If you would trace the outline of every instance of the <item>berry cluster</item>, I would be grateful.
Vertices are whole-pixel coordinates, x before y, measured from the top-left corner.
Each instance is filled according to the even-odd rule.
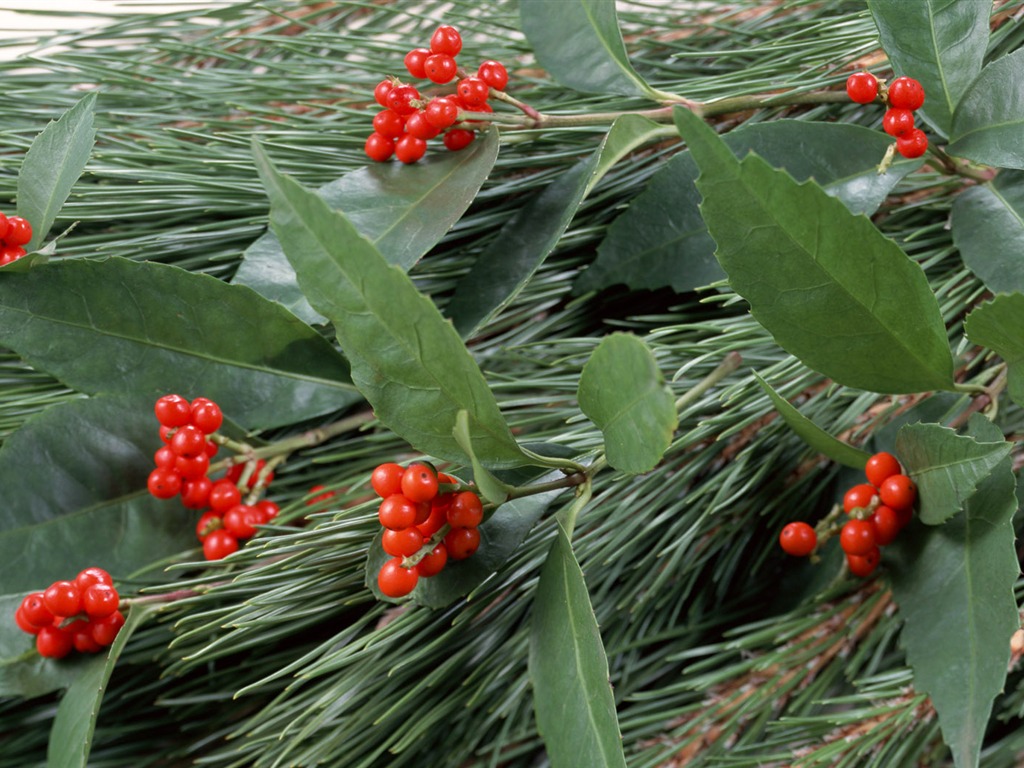
[[[273,473],[265,470],[266,461],[255,461],[246,476],[246,464],[233,464],[223,478],[214,480],[209,477],[211,458],[217,453],[218,445],[209,437],[217,432],[223,422],[223,416],[218,404],[207,398],[200,397],[190,401],[175,393],[158,398],[154,407],[164,445],[157,450],[154,456],[156,468],[150,473],[147,484],[150,493],[158,498],[169,499],[180,494],[183,505],[189,509],[206,510],[198,521],[196,531],[207,560],[221,559],[239,548],[239,540],[249,538],[256,533],[256,526],[266,524],[278,514],[278,504],[266,499],[251,503],[244,503],[240,484],[251,490],[265,487],[273,478]]]
[[[382,540],[382,549],[393,558],[383,565],[378,575],[378,585],[382,593],[390,597],[402,597],[413,591],[420,577],[429,577],[440,573],[449,559],[456,560],[466,559],[475,553],[480,543],[479,526],[483,520],[484,512],[480,497],[471,490],[459,490],[459,481],[443,473],[438,474],[428,463],[414,463],[405,468],[395,463],[385,463],[376,467],[371,476],[371,487],[382,500],[378,510],[378,518],[385,529]],[[452,490],[442,489],[442,485],[451,486]]]
[[[883,96],[888,108],[883,117],[883,130],[896,139],[896,150],[903,156],[909,158],[921,157],[927,149],[928,141],[926,134],[915,126],[914,112],[923,105],[925,97],[924,89],[918,81],[909,77],[897,77],[885,90]],[[846,85],[847,94],[854,102],[865,104],[875,101],[879,94],[879,80],[867,72],[858,72],[849,76]]]
[[[916,486],[911,478],[903,474],[898,460],[889,452],[879,452],[870,457],[865,466],[865,474],[868,481],[851,487],[844,495],[843,509],[849,516],[839,532],[840,545],[846,556],[848,567],[854,575],[865,577],[872,573],[880,561],[880,548],[891,543],[912,518],[912,512],[916,497]],[[818,534],[808,523],[794,522],[784,527],[780,535],[780,544],[784,551],[795,556],[807,556],[814,552],[818,543]]]
[[[36,636],[36,648],[41,657],[62,658],[74,649],[84,653],[94,653],[112,644],[125,619],[119,610],[120,598],[109,574],[99,567],[91,567],[81,571],[72,581],[64,580],[56,581],[44,591],[31,593],[25,597],[15,612],[15,621],[21,630]]]
[[[0,212],[0,267],[26,256],[26,251],[24,247],[32,238],[32,227],[26,219],[16,216],[7,216]]]
[[[462,38],[453,26],[441,25],[432,35],[429,48],[417,48],[409,51],[404,60],[406,68],[413,77],[428,79],[437,85],[446,85],[458,77],[454,93],[425,100],[418,89],[395,78],[388,78],[377,85],[374,92],[375,101],[384,107],[373,119],[374,131],[365,142],[365,152],[373,160],[383,162],[394,156],[404,163],[413,163],[422,158],[426,151],[428,141],[442,134],[445,147],[453,151],[464,149],[475,139],[474,132],[464,127],[454,127],[462,111],[477,112],[493,112],[488,102],[491,90],[503,91],[508,81],[507,69],[500,62],[489,60],[480,64],[475,75],[469,75],[456,64],[455,57],[462,49]]]

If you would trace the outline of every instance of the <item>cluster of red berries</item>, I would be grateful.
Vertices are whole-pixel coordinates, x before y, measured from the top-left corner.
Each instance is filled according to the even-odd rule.
[[[895,79],[884,91],[883,98],[888,107],[883,117],[883,130],[896,139],[896,149],[903,156],[909,158],[921,157],[927,149],[928,141],[926,134],[915,126],[914,112],[923,105],[925,98],[924,90],[918,80],[904,76]],[[866,104],[875,101],[879,95],[879,80],[867,72],[858,72],[849,76],[846,85],[847,94],[855,103]]]
[[[407,595],[413,591],[420,577],[430,577],[440,573],[449,559],[456,560],[466,559],[475,553],[480,543],[479,526],[483,520],[484,512],[480,497],[471,490],[459,490],[459,481],[424,463],[414,463],[405,468],[395,463],[385,463],[376,467],[371,476],[371,487],[382,500],[378,510],[378,518],[385,529],[382,539],[382,549],[393,558],[383,565],[378,575],[378,586],[384,595],[395,598]],[[452,490],[442,489],[442,485],[451,486]]]
[[[500,62],[488,60],[479,65],[476,75],[469,75],[456,64],[455,57],[462,49],[462,38],[453,26],[441,25],[432,35],[429,48],[417,48],[409,51],[404,61],[407,70],[413,77],[428,79],[437,85],[444,85],[459,77],[454,93],[425,100],[418,89],[395,78],[388,78],[378,84],[374,92],[375,101],[384,107],[373,119],[374,131],[365,142],[365,152],[373,160],[383,162],[394,156],[404,163],[413,163],[422,158],[426,151],[428,141],[442,134],[445,147],[453,151],[464,149],[475,139],[474,132],[464,127],[454,127],[462,111],[477,112],[493,112],[488,102],[491,89],[502,92],[508,83],[508,71]]]
[[[889,452],[879,452],[869,458],[864,469],[868,482],[853,486],[844,494],[843,509],[849,517],[839,530],[840,545],[845,554],[849,569],[855,576],[866,577],[874,571],[881,559],[880,547],[888,545],[911,520],[917,493],[916,485],[911,478],[903,474],[898,460]],[[795,556],[808,556],[817,548],[818,540],[816,530],[804,522],[794,522],[785,526],[780,535],[780,544],[784,551]]]
[[[36,649],[41,656],[49,658],[61,658],[69,654],[72,649],[85,653],[94,653],[112,644],[125,619],[119,610],[120,598],[109,574],[101,568],[91,567],[81,571],[72,581],[64,580],[56,581],[44,591],[31,593],[24,598],[15,612],[15,621],[21,630],[36,636]]]
[[[256,533],[256,526],[265,524],[277,515],[279,508],[276,503],[265,499],[252,504],[244,503],[239,483],[245,471],[245,464],[233,464],[223,478],[214,481],[208,476],[211,458],[217,453],[218,445],[210,438],[223,424],[223,414],[218,405],[208,398],[198,397],[191,401],[177,394],[170,394],[157,399],[154,409],[164,444],[154,454],[156,468],[150,473],[147,484],[150,493],[158,498],[169,499],[180,494],[182,503],[186,508],[200,510],[209,508],[199,519],[196,529],[206,560],[220,559],[239,549],[239,540],[249,538]],[[273,477],[273,473],[264,471],[265,461],[258,460],[244,483],[250,491],[260,482],[263,488]]]
[[[0,212],[0,267],[21,258],[27,254],[24,247],[32,238],[32,226],[26,219],[16,216],[7,216]]]

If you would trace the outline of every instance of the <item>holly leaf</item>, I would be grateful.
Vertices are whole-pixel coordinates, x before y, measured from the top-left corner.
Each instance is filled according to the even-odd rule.
[[[836,462],[855,469],[862,470],[870,456],[867,452],[850,445],[838,439],[817,425],[803,414],[787,400],[780,395],[758,374],[754,373],[755,379],[768,396],[774,406],[788,426],[812,448],[832,460]]]
[[[626,766],[607,658],[584,578],[565,530],[560,527],[542,569],[532,611],[529,656],[529,674],[533,688],[534,708],[539,732],[544,741],[552,768],[622,768]]]
[[[698,175],[697,165],[688,151],[676,155],[648,180],[647,186],[612,223],[592,265],[580,275],[573,290],[579,293],[624,283],[634,290],[670,287],[677,292],[691,291],[726,277],[714,256],[715,245],[699,211],[700,195],[694,183]],[[921,166],[921,160],[899,159],[880,175],[876,167],[891,141],[878,131],[850,124],[779,120],[745,126],[725,135],[722,139],[739,158],[752,150],[774,166],[783,168],[798,181],[814,178],[826,192],[842,201],[854,213],[873,213],[903,176]]]
[[[464,151],[432,155],[415,164],[377,163],[352,171],[316,191],[332,209],[342,211],[357,230],[373,243],[388,262],[408,270],[454,226],[475,198],[496,160],[499,143],[497,128],[484,133]],[[324,323],[324,317],[310,306],[298,285],[294,271],[274,233],[268,231],[248,248],[232,283],[247,285],[266,297],[282,304],[308,323]]]
[[[972,437],[958,434],[952,429],[936,424],[917,423],[903,426],[897,433],[895,448],[898,456],[918,488],[918,505],[921,521],[928,525],[942,524],[958,513],[967,501],[976,491],[977,486],[1010,452],[1012,445],[999,437],[997,441],[980,442]]]
[[[1020,139],[1024,132],[1024,95],[1019,86],[1024,79],[1024,48],[1006,55],[988,64],[973,81],[963,96],[953,117],[951,140],[947,150],[951,154],[968,158],[976,162],[1006,168],[1024,169],[1024,146]]]
[[[964,514],[918,535],[901,537],[889,547],[895,556],[887,559],[896,601],[904,623],[901,639],[914,674],[914,688],[928,694],[936,709],[944,740],[950,748],[957,768],[976,768],[994,698],[1004,687],[1010,656],[1010,639],[1020,624],[1013,588],[1020,570],[1015,552],[1012,519],[1018,505],[1010,457],[1005,456],[978,482],[976,492],[966,501]],[[997,428],[979,423],[985,418],[975,414],[970,422],[969,438],[980,444],[990,444],[1000,436]]]
[[[485,466],[495,467],[529,463],[514,439],[483,374],[449,322],[445,321],[431,300],[419,293],[405,271],[387,263],[373,245],[340,213],[332,210],[318,195],[276,171],[260,146],[253,144],[257,166],[271,200],[271,224],[297,274],[300,285],[314,308],[332,321],[339,342],[352,367],[352,378],[384,424],[425,454],[469,465],[470,460],[453,436],[458,411],[466,410],[475,454]]]
[[[702,172],[697,183],[703,198],[700,210],[717,245],[716,256],[728,275],[731,287],[750,304],[752,314],[782,347],[810,367],[844,385],[885,393],[917,392],[953,388],[953,364],[941,312],[922,269],[892,241],[882,235],[866,216],[851,214],[842,203],[826,194],[814,181],[799,183],[752,153],[739,162],[715,132],[689,110],[676,109],[676,122]]]
[[[1024,324],[1024,293],[1015,293],[1000,295],[976,308],[966,317],[965,328],[968,337],[973,343],[989,348],[1003,358],[1008,367],[1008,392],[1011,399],[1019,405],[1024,405],[1024,343],[1020,331]]]
[[[921,111],[934,126],[945,135],[949,135],[955,109],[968,86],[981,69],[988,41],[991,6],[975,2],[948,2],[944,0],[918,0],[908,3],[903,0],[868,0],[868,5],[879,32],[880,40],[897,76],[906,75],[916,78],[924,87],[926,99]]]
[[[1005,170],[998,174],[992,182],[972,187],[957,195],[952,206],[951,228],[954,241],[966,266],[994,293],[1024,292],[1024,172]]]
[[[601,430],[605,442],[604,449],[609,465],[616,469],[633,474],[647,472],[655,467],[669,447],[678,422],[674,399],[671,390],[666,386],[653,354],[643,341],[630,333],[614,333],[603,338],[582,370],[577,393],[580,408]]]
[[[56,121],[50,122],[34,140],[26,153],[18,178],[17,193],[17,215],[27,219],[32,226],[33,236],[25,247],[27,251],[34,251],[40,246],[88,161],[95,141],[94,112],[96,92],[86,95]]]
[[[515,298],[557,244],[583,200],[613,164],[638,147],[665,132],[665,127],[638,116],[628,115],[617,119],[597,150],[589,157],[581,161],[518,210],[457,285],[446,312],[463,338],[471,337],[480,327]]]

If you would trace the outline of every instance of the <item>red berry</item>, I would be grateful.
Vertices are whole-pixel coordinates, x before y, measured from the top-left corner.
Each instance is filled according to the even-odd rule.
[[[421,98],[417,89],[410,85],[398,85],[391,89],[388,94],[386,100],[386,107],[401,116],[409,115],[416,111],[417,107],[410,103]]]
[[[846,560],[850,571],[853,575],[864,578],[870,575],[876,568],[880,561],[880,550],[876,547],[863,556],[846,554]]]
[[[160,467],[168,469],[173,469],[176,461],[178,457],[170,447],[166,444],[160,447],[154,454],[154,462],[156,467]]]
[[[73,649],[73,639],[70,634],[54,626],[42,627],[36,637],[36,647],[40,656],[57,659],[66,656]]]
[[[239,546],[237,538],[229,532],[221,528],[210,532],[202,542],[202,546],[205,559],[210,561],[224,558],[238,550]]]
[[[7,216],[0,211],[0,240],[3,240],[5,238],[9,225]]]
[[[849,76],[846,83],[846,91],[850,99],[856,103],[865,104],[872,102],[877,98],[878,92],[878,82],[876,77],[867,72],[858,72]]]
[[[444,538],[444,543],[450,558],[454,560],[466,559],[475,553],[479,547],[480,541],[480,533],[478,528],[453,528]]]
[[[417,553],[423,545],[424,538],[421,532],[414,527],[397,530],[385,530],[382,537],[382,547],[385,552],[393,557],[400,556],[408,557]]]
[[[434,126],[426,119],[422,110],[409,116],[405,126],[407,133],[412,136],[425,141],[434,138],[440,133],[440,129]]]
[[[397,139],[402,136],[405,131],[405,119],[390,109],[386,109],[377,113],[373,119],[373,124],[374,132],[385,138],[392,139]]]
[[[25,633],[36,635],[41,631],[42,626],[38,626],[29,621],[25,614],[23,606],[19,605],[15,612],[15,624]]]
[[[377,162],[384,162],[388,160],[393,156],[395,144],[394,140],[385,137],[375,132],[368,137],[364,146],[364,151],[369,158]]]
[[[439,97],[433,99],[428,103],[423,112],[425,120],[433,126],[439,129],[447,128],[454,124],[458,116],[459,109],[457,104],[447,98]]]
[[[206,511],[199,519],[196,526],[196,534],[200,542],[204,541],[210,533],[222,527],[221,515],[213,511]]]
[[[103,569],[95,566],[92,566],[82,570],[75,578],[75,582],[81,592],[83,592],[94,584],[102,584],[113,585],[113,580],[109,573]]]
[[[376,466],[371,475],[370,484],[376,494],[382,498],[386,498],[395,494],[401,493],[401,482],[405,469],[398,464],[389,462]]]
[[[424,63],[424,75],[434,83],[445,84],[449,82],[456,76],[457,72],[458,66],[454,58],[450,55],[442,53],[434,53],[427,58]]]
[[[899,519],[899,525],[901,530],[909,524],[913,518],[913,510],[911,506],[904,509],[895,510]]]
[[[46,606],[43,592],[33,592],[26,596],[21,603],[19,607],[27,621],[31,624],[37,627],[52,625],[54,618],[54,614]]]
[[[926,134],[921,130],[916,128],[897,138],[897,151],[904,157],[911,159],[919,157],[924,154],[928,147],[928,139]]]
[[[475,138],[475,133],[471,131],[462,129],[451,129],[443,136],[443,142],[447,149],[451,151],[458,151],[464,149],[472,143]]]
[[[177,429],[170,441],[169,445],[179,457],[195,458],[206,453],[206,437],[200,429],[192,424],[188,424]]]
[[[474,108],[483,105],[487,100],[489,93],[489,87],[485,81],[478,77],[468,77],[460,80],[457,86],[457,93],[460,99],[467,107]]]
[[[374,94],[375,101],[382,106],[387,106],[387,96],[394,86],[393,80],[386,79],[382,81],[375,87]]]
[[[67,580],[61,580],[54,583],[45,590],[43,600],[46,609],[56,617],[71,617],[81,612],[82,608],[81,592],[75,583]]]
[[[242,539],[246,539],[252,537],[257,532],[252,521],[252,513],[254,508],[245,504],[237,504],[223,514],[222,522],[224,529],[237,538]]]
[[[894,137],[899,137],[904,135],[913,130],[915,126],[914,121],[914,114],[910,109],[890,108],[885,113],[883,117],[883,130],[888,134]]]
[[[415,503],[430,501],[437,496],[439,483],[437,475],[433,469],[422,463],[413,463],[404,471],[401,481],[401,492],[406,498]]]
[[[206,435],[214,433],[220,428],[223,422],[223,415],[219,406],[215,403],[207,399],[203,398],[193,402],[191,406],[191,423],[199,429]]]
[[[384,527],[393,530],[399,530],[408,528],[414,525],[419,512],[418,505],[401,494],[395,494],[383,500],[379,507],[378,514],[379,520]]]
[[[6,265],[23,257],[27,254],[26,250],[20,246],[9,246],[5,245],[0,248],[0,266]]]
[[[893,107],[904,109],[915,110],[923,105],[925,98],[925,93],[921,84],[915,79],[904,76],[895,79],[888,87],[888,102]]]
[[[850,488],[844,496],[843,508],[845,512],[849,513],[856,508],[869,508],[873,498],[877,493],[877,489],[872,485],[864,483],[856,485]]]
[[[248,477],[247,486],[250,490],[256,486],[260,476],[263,472],[267,462],[263,459],[258,459]],[[237,484],[248,467],[249,461],[241,464],[235,464],[230,467],[225,477],[232,482]],[[268,472],[262,484],[267,485],[274,479],[274,472]]]
[[[901,467],[898,461],[893,454],[884,451],[872,455],[867,461],[865,467],[865,474],[868,481],[877,488],[881,485],[884,480],[893,475],[901,473]]]
[[[417,48],[409,51],[404,58],[404,63],[411,76],[418,78],[425,78],[426,74],[424,70],[424,65],[426,60],[431,54],[430,50],[422,48]]]
[[[211,459],[215,457],[219,449],[218,444],[211,440],[207,440],[205,452],[207,456]]]
[[[210,460],[205,451],[194,458],[185,458],[181,456],[177,457],[175,462],[174,469],[182,476],[183,480],[194,480],[205,477],[209,469]]]
[[[843,525],[840,535],[840,545],[844,552],[850,555],[863,556],[876,547],[876,534],[873,523],[869,520],[850,519]]]
[[[125,618],[119,610],[109,616],[101,619],[90,622],[92,638],[99,646],[104,647],[111,645],[116,637],[120,629],[125,624]]]
[[[801,557],[809,555],[814,551],[817,545],[817,536],[815,531],[809,524],[802,522],[793,522],[788,524],[782,529],[779,539],[781,548],[789,555]]]
[[[182,477],[176,469],[169,469],[157,467],[149,475],[147,481],[147,487],[149,491],[154,497],[162,499],[169,499],[174,497],[180,492],[182,484]]]
[[[262,499],[255,506],[262,511],[264,517],[267,522],[277,517],[280,511],[280,506],[276,503],[267,499]]]
[[[493,60],[486,60],[479,65],[477,76],[485,82],[489,87],[499,91],[503,91],[507,85],[508,79],[508,74],[504,65],[497,61]]]
[[[94,653],[98,652],[103,648],[95,640],[93,636],[92,627],[90,623],[86,623],[83,627],[78,628],[75,632],[71,633],[74,649],[81,653]]]
[[[396,142],[395,149],[395,155],[397,159],[406,164],[410,164],[416,162],[424,156],[427,146],[426,141],[410,134],[406,134]]]
[[[92,584],[82,594],[82,605],[85,612],[91,619],[102,618],[110,615],[118,608],[120,601],[119,594],[113,586],[106,584]]]
[[[318,504],[327,502],[336,497],[337,494],[334,491],[326,490],[326,486],[322,484],[316,484],[309,489],[308,494],[315,494],[305,502],[305,506],[312,506]]]
[[[424,521],[415,525],[426,538],[430,538],[442,528],[447,522],[447,505],[437,507],[431,506],[429,513]]]
[[[24,218],[17,216],[12,216],[7,219],[8,227],[3,239],[8,246],[22,246],[28,243],[32,238],[32,228],[29,222]]]
[[[384,595],[394,598],[402,597],[412,592],[418,582],[419,574],[415,568],[402,568],[402,558],[396,557],[384,563],[378,575],[378,587]]]
[[[167,427],[181,427],[191,423],[191,407],[188,400],[178,394],[169,394],[158,399],[153,407],[157,419],[160,424]]]
[[[880,546],[885,546],[891,543],[896,537],[903,526],[900,521],[900,515],[896,511],[889,507],[881,504],[875,511],[872,517],[872,522],[874,526],[876,537],[876,543]]]
[[[483,521],[483,505],[478,495],[470,491],[456,494],[447,511],[447,521],[454,528],[476,528]]]
[[[434,53],[446,54],[453,57],[457,55],[461,51],[462,45],[462,41],[461,36],[455,28],[449,25],[443,25],[438,27],[431,37],[430,44],[430,50]]]
[[[439,543],[417,564],[416,569],[421,577],[431,577],[441,572],[447,563],[448,557],[447,549],[443,543]]]
[[[209,495],[214,482],[204,475],[195,479],[183,481],[181,489],[181,501],[184,506],[189,509],[205,509],[208,505],[209,499]]]
[[[241,502],[241,492],[235,484],[235,483],[228,479],[224,478],[214,482],[209,494],[208,502],[211,509],[222,514],[234,506]]]
[[[884,481],[878,490],[882,503],[898,511],[912,508],[916,498],[916,484],[906,475],[899,474],[891,476]]]

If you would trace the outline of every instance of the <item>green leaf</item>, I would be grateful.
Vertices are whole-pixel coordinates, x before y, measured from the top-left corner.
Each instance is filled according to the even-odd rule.
[[[614,333],[603,338],[583,368],[578,387],[578,399],[581,410],[602,430],[608,463],[613,468],[633,474],[647,472],[655,467],[669,446],[678,423],[674,399],[671,390],[666,386],[653,354],[642,340],[630,333]]]
[[[478,550],[472,557],[461,561],[449,561],[442,573],[429,578],[421,578],[411,597],[415,603],[430,608],[442,608],[470,593],[502,567],[517,549],[553,501],[566,492],[560,489],[511,500],[498,507],[479,528],[481,540]],[[371,544],[367,561],[366,584],[379,600],[390,601],[380,591],[377,584],[377,573],[390,556],[383,552],[380,542],[383,534],[381,530]],[[538,478],[535,482],[545,482],[563,478],[565,474],[553,471]]]
[[[495,162],[499,144],[497,129],[491,128],[463,151],[433,155],[413,165],[397,163],[374,164],[355,170],[316,191],[332,209],[342,211],[357,230],[373,243],[388,262],[408,270],[448,232],[473,201]],[[294,271],[274,233],[269,231],[250,245],[232,282],[247,285],[263,295],[284,305],[306,322],[322,323],[325,319],[311,307],[299,288]]]
[[[1013,589],[1019,570],[1015,549],[1012,519],[1018,505],[1010,457],[1005,457],[978,483],[977,492],[966,502],[964,514],[918,535],[902,537],[890,547],[895,556],[888,559],[895,597],[904,623],[901,639],[914,674],[914,688],[928,694],[937,711],[944,740],[950,747],[957,768],[976,768],[994,697],[1003,689],[1010,657],[1010,639],[1020,623]],[[993,439],[990,427],[973,430],[976,441],[983,444]],[[975,414],[972,424],[985,419]]]
[[[1024,80],[1024,48],[991,62],[983,69],[964,94],[954,114],[950,144],[946,150],[951,154],[961,156],[979,163],[1008,168],[1024,169],[1024,143],[1019,139],[1024,133],[1024,95],[1019,86]]]
[[[679,153],[651,178],[645,189],[611,225],[593,264],[579,277],[574,290],[578,293],[624,283],[634,290],[670,287],[678,293],[708,285],[726,276],[714,257],[715,245],[699,212],[700,195],[694,183],[698,175],[697,166],[689,152]],[[782,167],[799,182],[813,177],[827,193],[838,198],[854,213],[872,214],[907,173],[921,166],[921,160],[899,159],[882,175],[876,167],[892,140],[878,131],[850,124],[780,120],[744,126],[722,137],[738,158],[751,150],[776,167]]]
[[[114,667],[132,633],[155,611],[154,607],[132,608],[126,616],[126,620],[106,654],[98,654],[90,660],[83,671],[70,686],[60,701],[51,730],[47,754],[47,768],[85,768],[88,763],[96,722],[108,682]]]
[[[946,0],[868,0],[868,5],[878,28],[881,42],[897,76],[906,75],[917,79],[924,87],[926,99],[921,111],[934,126],[945,135],[949,135],[953,113],[965,90],[981,69],[988,41],[991,6],[984,2],[950,2]]]
[[[445,321],[431,300],[418,292],[409,277],[399,268],[388,264],[374,247],[342,214],[331,210],[320,197],[275,170],[261,148],[254,144],[257,166],[271,200],[271,224],[282,241],[303,290],[313,307],[332,321],[339,342],[351,364],[353,380],[374,409],[379,420],[423,453],[464,464],[471,462],[452,435],[459,410],[468,411],[474,451],[484,465],[495,467],[527,463],[514,439],[482,372],[450,324]]]
[[[361,399],[349,381],[347,363],[329,342],[290,313],[246,287],[228,285],[215,278],[160,264],[112,258],[101,261],[75,260],[40,265],[25,273],[0,273],[0,340],[41,370],[45,370],[79,391],[162,394],[175,391],[190,397],[201,395],[214,399],[231,418],[250,427],[278,426],[336,410]]]
[[[763,379],[755,371],[754,376],[788,426],[812,448],[835,462],[857,469],[863,469],[870,454],[838,439],[817,425],[781,396]]]
[[[896,437],[896,452],[907,471],[918,487],[918,505],[921,521],[929,525],[942,524],[959,512],[967,501],[975,492],[978,485],[1010,452],[1012,445],[1004,440],[980,442],[969,436],[958,435],[954,430],[935,424],[918,423],[902,426]]]
[[[552,768],[625,768],[625,760],[606,654],[583,575],[565,531],[559,528],[558,535],[550,550],[541,573],[532,613],[529,655],[529,673],[533,687],[534,707],[538,728],[545,744]]]
[[[104,396],[67,402],[34,416],[4,442],[0,455],[0,482],[5,490],[5,503],[0,509],[0,581],[5,590],[31,592],[94,564],[104,568],[118,579],[195,546],[195,515],[175,501],[157,500],[146,491],[146,479],[153,466],[152,454],[161,444],[150,398]]]
[[[957,195],[952,206],[951,227],[954,241],[966,266],[993,292],[1006,293],[1024,291],[1024,172],[1007,170],[1000,173],[992,182],[972,187]]]
[[[953,388],[953,363],[939,306],[922,269],[863,215],[854,215],[811,180],[801,184],[753,154],[739,162],[710,127],[688,110],[676,109],[676,122],[702,172],[697,183],[703,197],[701,212],[717,245],[716,257],[727,272],[732,289],[749,302],[753,316],[772,334],[778,344],[810,367],[844,385],[890,394]]]
[[[520,0],[520,17],[521,27],[541,66],[560,84],[579,91],[606,94],[610,93],[659,99],[667,96],[649,86],[633,68],[629,61],[618,22],[614,0],[562,0],[558,3],[547,0]]]
[[[460,410],[456,417],[456,424],[453,434],[457,442],[470,458],[473,471],[474,481],[483,498],[492,504],[499,505],[506,501],[512,486],[506,484],[490,473],[480,462],[476,456],[473,447],[470,434],[468,413],[464,410]]]
[[[95,133],[93,122],[96,93],[92,92],[84,97],[56,121],[50,122],[35,139],[26,154],[18,177],[17,196],[17,214],[29,221],[33,229],[32,240],[25,246],[28,251],[36,250],[48,233],[60,210],[85,167],[94,145]]]
[[[583,200],[612,165],[638,147],[665,133],[665,127],[638,116],[628,115],[617,119],[597,150],[580,162],[523,206],[506,224],[490,246],[479,256],[471,269],[457,285],[446,312],[463,338],[468,338],[490,318],[514,299],[557,244]]]
[[[965,324],[965,331],[971,342],[989,348],[1003,358],[1008,368],[1008,395],[1019,405],[1024,405],[1024,337],[1020,334],[1024,324],[1024,293],[1014,293],[1005,295],[1000,295],[976,308],[968,315]]]

